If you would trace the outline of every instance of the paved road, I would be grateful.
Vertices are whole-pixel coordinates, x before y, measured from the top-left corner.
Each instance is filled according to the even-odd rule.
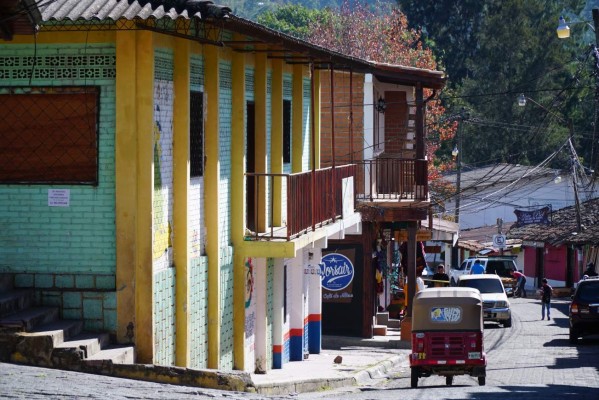
[[[568,334],[568,300],[554,300],[551,321],[541,320],[540,301],[531,299],[511,299],[513,314],[513,327],[505,329],[495,324],[486,324],[485,329],[485,346],[488,361],[486,386],[478,386],[477,380],[468,376],[456,376],[452,387],[446,387],[444,377],[434,376],[419,379],[419,388],[410,389],[410,371],[407,363],[394,370],[390,379],[382,379],[362,388],[349,388],[329,393],[302,394],[301,399],[330,399],[341,398],[349,400],[360,399],[400,399],[404,400],[419,399],[473,399],[496,400],[516,399],[599,400],[599,341],[597,337],[583,340],[576,346],[569,345]]]
[[[341,398],[349,400],[360,399],[400,400],[423,399],[468,399],[497,400],[516,399],[599,400],[599,338],[588,339],[575,346],[570,345],[568,341],[567,300],[555,300],[551,321],[540,321],[540,302],[530,299],[513,299],[512,303],[514,324],[512,328],[506,329],[490,323],[485,328],[485,343],[488,361],[486,386],[480,387],[474,378],[457,376],[452,387],[446,387],[444,378],[436,376],[421,378],[417,389],[410,389],[409,368],[407,362],[407,350],[396,350],[406,354],[406,363],[400,365],[386,377],[374,379],[366,386],[345,388],[340,390],[294,395],[269,397],[258,394],[230,392],[113,378],[72,372],[0,363],[0,399],[11,399],[215,399],[330,399]]]

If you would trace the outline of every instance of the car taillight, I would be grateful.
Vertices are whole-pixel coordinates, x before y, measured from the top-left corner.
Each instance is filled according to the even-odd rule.
[[[575,314],[577,314],[579,311],[579,304],[574,301],[573,301],[570,306],[570,313]]]

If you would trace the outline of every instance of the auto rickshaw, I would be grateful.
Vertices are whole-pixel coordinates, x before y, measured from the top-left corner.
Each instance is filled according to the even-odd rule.
[[[485,385],[486,371],[486,355],[484,351],[483,336],[483,302],[478,289],[463,287],[448,287],[446,288],[429,288],[416,293],[413,300],[412,315],[412,352],[409,357],[411,370],[411,388],[418,387],[418,378],[430,376],[434,374],[446,377],[446,385],[451,386],[455,375],[469,375],[478,378],[479,385]]]

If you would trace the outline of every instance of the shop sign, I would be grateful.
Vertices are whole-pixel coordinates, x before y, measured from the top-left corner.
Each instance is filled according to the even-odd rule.
[[[323,257],[320,265],[321,267],[321,282],[323,288],[330,291],[339,291],[348,287],[354,279],[354,267],[351,261],[344,255],[337,253],[330,253]]]

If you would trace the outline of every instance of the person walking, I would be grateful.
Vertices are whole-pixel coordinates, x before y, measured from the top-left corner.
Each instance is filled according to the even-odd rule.
[[[444,266],[445,265],[441,264],[437,266],[437,271],[432,277],[432,281],[433,282],[429,283],[429,287],[445,287],[449,286],[449,276],[445,272]]]
[[[548,283],[547,279],[543,277],[542,282],[542,286],[540,290],[541,294],[542,314],[542,321],[545,317],[545,310],[547,315],[547,320],[551,320],[550,313],[550,308],[552,293],[552,287]]]
[[[485,267],[482,265],[480,260],[478,259],[476,259],[470,270],[470,274],[484,274],[485,272]]]

